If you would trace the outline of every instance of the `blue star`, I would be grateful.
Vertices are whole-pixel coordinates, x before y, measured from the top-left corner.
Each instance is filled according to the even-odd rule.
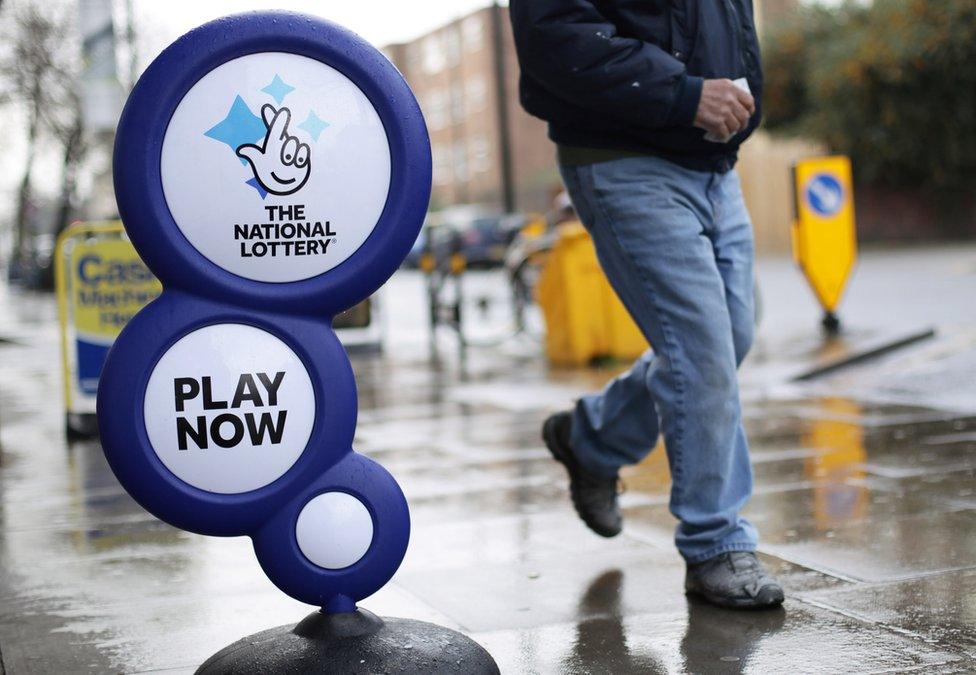
[[[318,117],[314,111],[310,110],[304,122],[298,125],[298,128],[306,130],[316,143],[319,137],[319,136],[324,129],[329,126],[329,123],[325,122]]]
[[[266,134],[266,128],[262,119],[254,115],[239,95],[235,99],[229,111],[223,120],[205,132],[205,136],[212,138],[227,145],[236,153],[236,149],[241,145],[258,141]],[[246,163],[246,159],[241,161]]]
[[[271,95],[279,105],[280,105],[286,96],[296,88],[287,84],[276,74],[271,83],[262,89],[261,91]]]
[[[247,185],[251,186],[258,192],[262,199],[265,199],[268,193],[255,177],[253,177],[246,182]]]

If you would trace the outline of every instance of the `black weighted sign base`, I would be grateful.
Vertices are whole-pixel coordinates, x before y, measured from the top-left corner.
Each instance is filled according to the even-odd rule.
[[[246,637],[226,647],[211,657],[196,671],[197,675],[218,675],[268,673],[373,673],[383,672],[417,674],[464,673],[468,675],[494,675],[499,673],[497,665],[486,650],[465,635],[434,624],[409,619],[391,618],[382,619],[362,608],[353,612],[336,614],[312,613],[295,626],[281,626]]]

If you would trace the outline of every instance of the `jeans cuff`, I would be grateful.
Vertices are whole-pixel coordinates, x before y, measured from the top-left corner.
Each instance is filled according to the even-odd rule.
[[[755,551],[757,547],[756,543],[752,542],[739,542],[737,543],[728,543],[709,549],[702,553],[692,556],[688,556],[683,553],[682,554],[687,564],[696,564],[700,563],[727,552],[738,551]]]
[[[577,402],[573,412],[573,417],[570,438],[570,450],[582,469],[588,473],[608,480],[619,477],[619,466],[607,461],[599,461],[600,456],[599,443],[593,437],[585,422],[579,418],[586,415],[580,410],[581,402]]]

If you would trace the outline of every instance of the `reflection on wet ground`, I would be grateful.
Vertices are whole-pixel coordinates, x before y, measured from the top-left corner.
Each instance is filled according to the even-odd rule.
[[[393,345],[385,355],[355,358],[362,406],[356,447],[393,471],[412,504],[413,534],[407,558],[392,584],[363,604],[374,612],[433,621],[470,633],[492,652],[505,673],[962,672],[976,670],[976,417],[791,386],[786,394],[744,384],[746,421],[752,441],[757,493],[747,509],[763,535],[762,556],[789,588],[784,610],[736,614],[688,600],[682,594],[683,566],[670,541],[674,522],[667,509],[669,472],[661,449],[625,474],[625,533],[612,541],[593,536],[576,520],[566,498],[564,473],[552,463],[537,435],[544,414],[568,405],[574,395],[603,382],[613,371],[550,371],[532,349],[473,353],[465,371],[449,358],[432,364],[423,351]],[[308,609],[279,593],[263,576],[245,539],[211,539],[177,531],[149,516],[119,488],[96,443],[64,444],[51,302],[44,299],[5,296],[0,309],[12,321],[15,344],[0,344],[0,654],[8,673],[189,672],[212,652],[248,633],[301,619]]]

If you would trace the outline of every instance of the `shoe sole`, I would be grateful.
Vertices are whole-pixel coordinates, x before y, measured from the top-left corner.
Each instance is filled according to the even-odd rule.
[[[550,416],[543,424],[542,435],[544,442],[553,458],[566,468],[570,481],[570,489],[571,501],[578,516],[590,530],[602,537],[611,538],[619,535],[623,528],[610,529],[602,528],[587,518],[579,505],[575,487],[579,467],[574,458],[567,457],[559,450],[560,446],[556,437],[554,428],[555,418]]]
[[[725,608],[751,610],[775,609],[784,603],[784,595],[781,590],[767,587],[760,590],[755,598],[743,599],[731,599],[715,595],[699,589],[686,589],[686,595],[701,598],[714,605]]]

